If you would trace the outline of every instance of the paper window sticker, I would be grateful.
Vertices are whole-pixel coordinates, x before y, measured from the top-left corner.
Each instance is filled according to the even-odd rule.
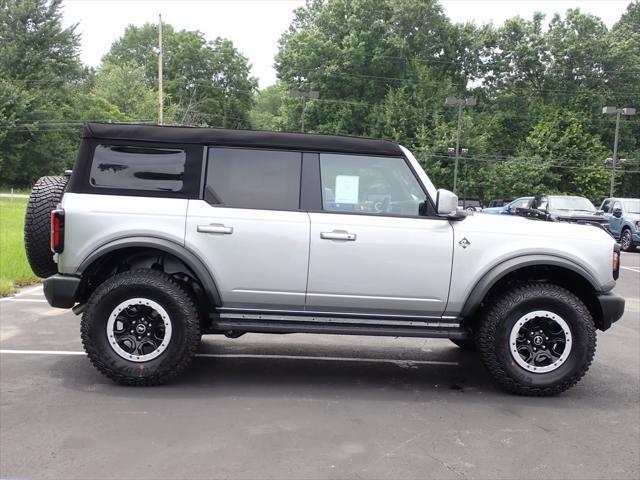
[[[359,203],[359,176],[341,175],[337,175],[335,183],[335,203],[354,204]]]

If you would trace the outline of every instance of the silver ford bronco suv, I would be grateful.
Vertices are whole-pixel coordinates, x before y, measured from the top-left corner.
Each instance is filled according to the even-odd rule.
[[[518,217],[465,214],[457,208],[457,197],[449,191],[436,189],[412,154],[402,146],[382,140],[326,135],[92,123],[86,125],[74,169],[64,177],[42,177],[33,188],[26,215],[25,240],[29,261],[35,273],[46,278],[43,289],[50,305],[82,313],[81,336],[88,358],[100,372],[123,385],[163,384],[183,371],[193,357],[203,334],[220,334],[234,339],[246,333],[309,333],[444,338],[467,350],[475,350],[498,385],[513,393],[542,396],[560,393],[576,384],[590,367],[596,348],[596,329],[606,330],[623,315],[624,299],[612,293],[619,270],[619,245],[602,229],[586,225],[536,222]]]

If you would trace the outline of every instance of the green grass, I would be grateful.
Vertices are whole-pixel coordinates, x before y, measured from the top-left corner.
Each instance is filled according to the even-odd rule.
[[[31,189],[24,187],[20,188],[14,188],[13,193],[16,194],[27,195],[31,193]],[[11,188],[9,187],[0,187],[0,193],[5,194],[10,194],[11,192]]]
[[[16,288],[39,281],[28,265],[24,248],[23,231],[25,210],[27,203],[27,199],[16,199],[0,198],[0,296],[5,296],[14,292]]]

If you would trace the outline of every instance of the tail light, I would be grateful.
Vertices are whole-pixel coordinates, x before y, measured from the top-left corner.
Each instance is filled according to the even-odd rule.
[[[61,253],[64,248],[64,233],[65,221],[64,210],[60,209],[56,209],[51,212],[51,222],[50,241],[51,251],[54,253]]]
[[[616,281],[617,280],[619,276],[620,262],[620,245],[616,243],[614,247],[613,257],[612,264],[613,277]]]

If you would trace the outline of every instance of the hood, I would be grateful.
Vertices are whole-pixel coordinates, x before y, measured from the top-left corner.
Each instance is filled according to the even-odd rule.
[[[604,224],[608,225],[609,221],[608,217],[606,217],[601,213],[592,213],[581,211],[551,210],[550,213],[551,217],[559,221],[576,222],[586,222]]]
[[[458,232],[475,232],[490,233],[496,236],[496,242],[500,242],[500,233],[505,234],[505,238],[517,236],[522,236],[530,238],[534,237],[576,239],[588,239],[601,240],[605,238],[611,239],[610,235],[603,229],[593,225],[564,222],[553,222],[530,219],[518,216],[500,215],[487,215],[479,214],[468,216],[464,220],[452,222],[453,228]]]
[[[628,213],[624,215],[623,214],[623,218],[628,221],[635,222],[640,220],[640,214],[632,213]]]

